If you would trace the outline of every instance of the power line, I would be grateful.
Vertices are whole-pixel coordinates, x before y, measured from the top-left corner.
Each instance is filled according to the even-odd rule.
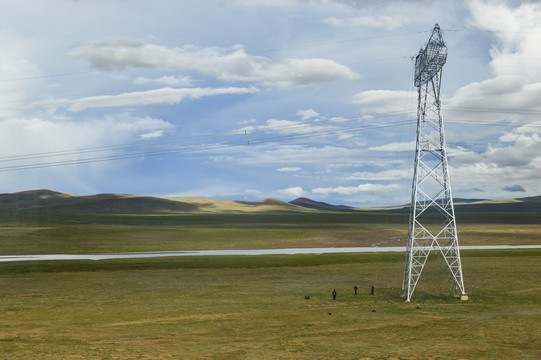
[[[6,172],[22,170],[94,163],[99,162],[121,160],[146,157],[150,157],[224,149],[235,147],[281,142],[285,141],[351,133],[356,132],[361,132],[398,126],[413,125],[416,121],[416,119],[401,120],[401,121],[350,127],[317,131],[301,134],[290,134],[270,137],[259,139],[246,139],[230,141],[225,143],[211,144],[205,144],[174,148],[125,154],[98,156],[79,159],[73,159],[53,161],[42,163],[25,164],[0,167],[0,172]],[[120,149],[131,144],[100,147],[68,151],[52,152],[36,154],[32,157],[23,155],[0,158],[1,162],[16,160],[25,160],[42,158],[55,156],[78,155],[94,151],[99,148],[99,151]],[[490,122],[479,121],[462,119],[458,120],[448,119],[446,123],[466,125],[517,126],[524,126],[541,127],[541,124],[531,124],[524,122],[512,123]],[[290,131],[292,127],[282,127],[282,131],[288,128]],[[224,134],[219,136],[230,136],[234,134]],[[261,133],[267,133],[272,131],[265,131]],[[358,118],[349,121],[360,120]],[[272,132],[277,131],[274,128]]]
[[[212,150],[222,149],[253,144],[261,144],[286,141],[286,140],[307,138],[321,136],[345,133],[364,131],[403,125],[404,121],[390,123],[373,125],[368,125],[315,132],[304,134],[296,134],[277,136],[261,139],[243,140],[220,144],[209,144],[186,147],[127,154],[113,155],[93,157],[81,159],[55,161],[43,163],[26,164],[0,167],[0,172],[4,172],[31,169],[83,164],[107,161],[119,160],[136,158],[176,154]]]
[[[243,133],[241,129],[232,132],[224,133],[204,134],[182,137],[176,137],[157,140],[141,140],[129,143],[108,145],[93,147],[24,154],[0,157],[0,162],[5,162],[67,156],[88,154],[118,150],[131,150],[198,141],[207,141],[248,135],[252,136],[262,134],[282,132],[298,132],[309,127],[315,126],[332,125],[336,123],[335,117],[323,120],[319,119],[315,122],[299,122],[291,125],[273,126],[260,126]],[[501,126],[519,126],[540,127],[540,124],[533,124],[527,121],[499,122],[468,119],[447,119],[446,123],[468,125]],[[541,111],[529,109],[499,109],[464,107],[447,107],[446,111],[458,111],[479,112],[496,113],[541,114]],[[413,114],[413,111],[397,111],[370,115],[369,120],[378,119],[402,114],[402,126],[407,125],[413,120],[403,117],[408,114]],[[337,133],[344,130],[335,128],[323,131],[310,131],[305,134],[296,134],[295,138],[314,136],[318,134]],[[350,118],[340,118],[340,124],[366,120],[361,116]],[[258,140],[251,139],[251,144],[257,144]],[[161,153],[168,150],[159,150],[157,154]],[[141,154],[150,154],[153,152],[146,152]],[[126,153],[123,157],[132,155]],[[102,159],[98,157],[91,159]],[[241,144],[246,140],[242,139]]]
[[[246,134],[239,129],[233,132],[224,133],[204,134],[189,136],[168,138],[157,140],[141,140],[129,143],[108,145],[96,147],[74,149],[43,152],[0,157],[0,162],[35,159],[60,156],[77,155],[98,152],[102,152],[116,150],[125,150],[166,145],[171,144],[184,143],[196,141],[202,141],[217,140],[223,138],[228,138],[235,136],[256,135],[277,132],[297,132],[304,129],[308,126],[312,126],[331,125],[337,123],[335,118],[321,120],[319,119],[315,122],[302,122],[289,125],[273,126],[264,126],[246,131]],[[375,115],[371,115],[370,120],[383,118],[402,114],[405,112],[401,112],[394,111]],[[340,119],[339,123],[342,124],[365,120],[363,117],[354,117],[352,118]],[[309,133],[317,133],[315,130]],[[333,130],[339,131],[338,128]]]

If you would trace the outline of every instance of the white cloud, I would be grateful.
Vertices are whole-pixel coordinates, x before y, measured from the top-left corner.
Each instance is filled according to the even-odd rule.
[[[175,86],[189,87],[193,86],[193,80],[188,76],[178,76],[173,75],[169,76],[164,76],[158,79],[154,79],[143,77],[138,77],[132,81],[135,84],[141,85],[150,84],[156,84],[168,86],[172,87]]]
[[[508,183],[519,184],[525,188],[528,192],[523,196],[533,196],[538,195],[541,191],[541,187],[538,180],[541,172],[541,158],[537,158],[530,162],[530,166],[526,167],[511,167],[513,166],[500,167],[494,164],[481,163],[469,164],[465,166],[456,167],[452,167],[450,172],[453,189],[459,189],[458,193],[467,195],[473,189],[482,189],[483,196],[489,198],[504,198],[508,195],[502,192],[502,186]],[[457,190],[453,192],[457,195]]]
[[[296,114],[302,117],[302,120],[307,120],[320,115],[320,114],[313,109],[307,109],[305,110],[299,110]]]
[[[134,106],[156,104],[175,104],[187,98],[197,99],[201,97],[228,94],[252,94],[259,90],[253,87],[247,88],[240,88],[230,87],[228,88],[166,88],[137,92],[126,93],[118,95],[105,95],[82,98],[74,100],[64,100],[63,103],[71,104],[69,108],[70,112],[78,112],[89,108],[104,107]]]
[[[461,146],[453,147],[448,147],[447,152],[448,158],[452,160],[454,164],[469,164],[478,162],[482,160],[482,156],[474,151],[467,149]]]
[[[240,125],[248,124],[252,123],[256,123],[258,121],[255,119],[250,119],[248,120],[244,120],[237,123]]]
[[[504,117],[510,114],[520,116],[523,112],[527,115],[528,111],[535,109],[541,110],[541,105],[538,100],[541,96],[541,82],[531,83],[529,79],[521,75],[504,75],[485,80],[479,83],[475,82],[467,85],[458,90],[451,100],[449,100],[449,108],[452,110],[470,110],[474,111],[473,115],[478,119],[484,119],[488,121],[493,121]],[[475,114],[476,109],[483,112],[480,114]],[[534,117],[528,116],[524,116],[525,119],[531,119]]]
[[[247,200],[255,197],[255,198],[260,199],[267,194],[255,189],[246,188],[246,184],[241,183],[237,181],[233,182],[228,182],[216,177],[215,179],[202,179],[190,187],[182,187],[184,190],[169,193],[164,196],[173,197],[191,197],[193,196],[198,197],[202,196],[212,198],[224,199]]]
[[[377,185],[356,186],[361,182],[410,185],[406,151],[413,151],[413,126],[405,129],[336,132],[330,137],[311,136],[348,127],[347,122],[373,119],[369,124],[378,124],[376,113],[415,114],[418,94],[411,90],[412,64],[405,56],[413,54],[427,39],[428,33],[412,33],[433,28],[432,19],[439,17],[443,29],[473,29],[482,31],[449,31],[447,38],[451,57],[444,71],[444,119],[454,117],[463,121],[482,119],[518,124],[535,122],[541,110],[540,16],[539,1],[453,1],[435,2],[346,0],[241,0],[223,3],[182,1],[147,7],[143,1],[127,8],[117,1],[95,2],[71,1],[61,6],[6,4],[6,13],[25,16],[6,17],[0,35],[0,44],[5,50],[0,63],[1,123],[3,154],[14,154],[102,146],[163,137],[194,138],[193,147],[200,151],[155,162],[141,157],[127,175],[123,169],[92,175],[92,169],[128,166],[133,162],[91,164],[83,176],[82,166],[44,169],[22,173],[3,173],[5,188],[19,190],[31,183],[26,179],[35,176],[35,188],[53,184],[61,192],[78,182],[102,191],[144,192],[192,190],[192,195],[237,197],[272,196],[279,189],[295,185],[311,195],[310,188],[327,195],[332,202],[396,202],[396,192],[367,193]],[[452,183],[455,194],[463,198],[469,189],[483,189],[489,197],[511,194],[502,189],[525,189],[519,195],[531,196],[541,194],[539,131],[488,126],[468,126],[450,122],[447,130]],[[251,145],[214,148],[207,142],[233,142],[232,129],[245,127]],[[247,95],[253,89],[249,85],[274,87],[254,95],[214,97],[230,86]],[[123,106],[133,108],[134,116],[91,116],[104,112],[120,113]],[[42,183],[39,178],[46,171],[65,174]],[[354,81],[319,84],[324,81],[359,79],[361,70],[366,75],[360,85]],[[115,91],[131,82],[144,88]],[[227,135],[218,139],[198,135],[211,133]],[[59,24],[69,24],[70,31],[60,34]],[[496,108],[510,108],[510,112],[488,113]],[[108,35],[112,41],[89,42]],[[27,105],[45,98],[40,107]],[[113,40],[123,36],[142,41]],[[284,185],[284,181],[292,178],[300,182]],[[317,84],[309,88],[293,88],[305,84]],[[65,56],[66,49],[73,49],[71,58]],[[187,101],[204,96],[205,101]],[[423,27],[411,26],[413,20]],[[269,36],[268,28],[277,29]],[[479,111],[466,112],[475,106]]]
[[[0,119],[8,119],[19,115],[23,106],[25,98],[32,94],[38,84],[27,81],[17,81],[23,79],[36,77],[41,75],[38,68],[28,57],[27,51],[28,41],[20,36],[6,32],[0,30],[0,47],[4,50],[0,60],[0,96],[1,100],[0,113]]]
[[[540,156],[541,152],[541,138],[538,133],[528,134],[518,134],[513,132],[500,137],[501,144],[497,147],[490,144],[489,145],[485,154],[488,161],[499,166],[524,166],[530,164],[532,160]]]
[[[142,139],[153,139],[158,138],[163,136],[163,131],[161,130],[157,130],[155,131],[145,133],[138,136]]]
[[[10,144],[2,148],[6,156],[17,155],[29,153],[47,153],[51,151],[61,151],[92,147],[99,147],[106,144],[118,144],[148,133],[158,131],[164,132],[173,128],[172,124],[161,119],[146,117],[135,117],[128,113],[123,113],[113,117],[108,115],[100,118],[92,118],[81,120],[74,120],[52,121],[47,119],[37,118],[28,119],[22,118],[11,119],[0,122],[0,134],[2,138],[2,144]],[[19,141],[20,138],[25,138],[24,142]]]
[[[378,113],[399,112],[410,111],[414,104],[416,108],[416,101],[417,93],[413,91],[391,90],[369,90],[360,92],[354,95],[351,100],[351,103],[371,106],[366,110]]]
[[[242,128],[234,131],[238,134],[249,133],[256,131],[264,131],[275,132],[286,135],[291,134],[306,134],[321,131],[328,130],[332,127],[316,126],[306,123],[287,120],[274,119],[270,119],[266,121],[266,125],[254,126],[246,126]]]
[[[280,168],[276,169],[277,171],[282,172],[294,172],[299,171],[302,169],[299,167],[282,167],[284,168]]]
[[[338,27],[357,27],[380,28],[387,30],[395,30],[411,23],[412,19],[406,16],[400,15],[392,16],[383,15],[379,16],[359,16],[361,17],[329,18],[325,19],[324,22]]]
[[[253,189],[246,189],[243,193],[243,195],[256,197],[259,198],[263,195],[261,191]]]
[[[409,151],[415,151],[416,142],[412,141],[411,142],[393,143],[377,146],[370,147],[369,150],[374,151],[396,152]]]
[[[353,137],[353,135],[349,134],[342,134],[344,135],[340,135],[338,138],[339,140],[343,140],[348,139]]]
[[[298,186],[296,187],[287,188],[285,189],[277,190],[277,193],[288,196],[297,197],[303,197],[305,194],[305,192],[302,187]]]
[[[523,2],[515,6],[507,2],[491,2],[474,0],[466,3],[471,12],[470,25],[484,31],[489,31],[494,40],[489,51],[491,58],[489,65],[494,77],[486,80],[469,84],[458,90],[449,102],[449,109],[455,111],[463,111],[474,110],[468,114],[469,118],[491,122],[510,119],[514,120],[518,119],[529,122],[536,119],[527,112],[541,110],[541,105],[538,100],[541,96],[541,64],[538,60],[541,56],[541,47],[538,46],[541,29],[541,4],[534,2]]]
[[[228,163],[245,166],[278,166],[291,165],[291,167],[297,167],[300,165],[310,165],[333,164],[337,162],[337,158],[341,163],[350,162],[358,164],[360,159],[364,154],[346,147],[328,146],[317,147],[313,146],[290,144],[276,143],[269,143],[257,145],[249,145],[253,151],[247,152],[245,148],[233,147],[220,150],[220,154],[212,153],[211,159],[219,163]]]
[[[339,123],[348,122],[352,120],[344,117],[333,117],[328,120],[331,122]]]
[[[535,81],[541,81],[541,66],[538,60],[541,56],[541,49],[538,45],[541,28],[541,4],[537,2],[520,2],[518,6],[513,7],[512,3],[474,0],[466,3],[471,12],[470,24],[482,30],[491,31],[498,41],[491,46],[490,53],[492,59],[490,66],[496,76],[509,75],[520,75],[525,76]]]
[[[399,185],[395,184],[361,184],[357,186],[344,186],[321,188],[316,188],[312,189],[312,193],[327,196],[330,194],[348,195],[352,195],[360,193],[382,193],[391,191],[400,187]]]
[[[288,0],[235,0],[235,4],[246,7],[262,7],[273,8],[284,9],[296,7],[297,5],[296,1]]]
[[[509,184],[518,184],[528,191],[525,196],[538,195],[541,191],[541,184],[538,179],[541,172],[541,136],[536,127],[526,125],[501,136],[496,143],[488,145],[485,151],[481,153],[460,149],[460,153],[452,158],[450,175],[452,183],[457,184],[460,191],[466,193],[473,187],[483,190],[486,197],[491,198],[498,197],[503,198],[507,195],[501,191]]]
[[[378,172],[355,172],[345,179],[350,180],[381,180],[385,181],[392,180],[404,179],[408,179],[412,177],[412,172],[408,170],[402,169],[389,169],[391,170],[386,170]]]
[[[91,158],[106,158],[117,155],[122,154],[122,148],[109,147],[109,145],[126,144],[152,133],[156,136],[172,129],[173,125],[161,119],[146,117],[135,117],[128,113],[113,116],[86,119],[55,121],[39,118],[14,118],[0,122],[0,140],[4,157],[34,154],[43,155],[8,162],[4,161],[0,163],[0,168],[11,166],[39,166],[61,162],[75,162]],[[10,171],[3,173],[3,188],[26,189],[49,187],[54,189],[60,187],[69,188],[86,186],[93,181],[102,181],[104,170],[118,170],[124,167],[118,162],[93,162],[82,165],[76,165],[36,169],[22,173],[18,171]],[[72,151],[75,149],[89,149],[86,151]]]
[[[115,41],[94,42],[81,47],[71,54],[76,57],[88,60],[93,67],[106,71],[139,67],[192,70],[198,71],[205,75],[228,81],[241,81],[258,82],[268,86],[292,87],[335,80],[352,80],[361,77],[346,66],[339,64],[332,60],[315,58],[307,59],[288,59],[278,64],[265,57],[247,54],[243,48],[239,46],[228,49],[215,47],[199,48],[192,46],[186,46],[179,48],[168,48],[163,46],[146,44],[133,41],[117,40]]]

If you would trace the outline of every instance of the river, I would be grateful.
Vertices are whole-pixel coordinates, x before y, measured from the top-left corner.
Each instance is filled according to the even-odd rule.
[[[82,254],[46,254],[24,255],[8,255],[0,256],[0,262],[33,261],[85,260],[96,260],[143,258],[166,257],[199,256],[241,256],[274,255],[315,254],[338,253],[400,252],[405,252],[405,247],[343,247],[341,248],[302,248],[268,249],[236,250],[208,250],[186,251],[135,252],[129,253]],[[461,246],[460,250],[494,250],[517,249],[540,249],[541,245],[490,245],[488,246]]]

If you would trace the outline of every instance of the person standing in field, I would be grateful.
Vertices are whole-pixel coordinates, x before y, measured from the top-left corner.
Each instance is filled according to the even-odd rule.
[[[336,300],[336,297],[337,293],[335,289],[333,289],[332,296],[333,296],[333,300]]]
[[[357,294],[357,292],[358,288],[355,284],[354,288],[354,292],[356,296]]]
[[[373,284],[371,287],[371,291],[370,295],[374,295],[375,293],[375,287]]]

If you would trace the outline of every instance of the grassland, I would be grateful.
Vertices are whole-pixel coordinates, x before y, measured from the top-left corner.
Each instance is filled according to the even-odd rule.
[[[394,253],[169,258],[86,261],[0,263],[0,359],[397,359],[541,359],[541,285],[541,250],[462,251],[464,277],[470,300],[465,303],[448,295],[448,285],[437,261],[430,259],[411,305],[399,298],[405,255]],[[91,253],[136,251],[405,245],[408,215],[403,212],[367,211],[330,212],[299,208],[273,200],[252,203],[215,201],[200,198],[159,200],[142,197],[103,195],[82,199],[73,195],[44,192],[11,196],[0,208],[0,254]],[[541,217],[539,212],[457,212],[459,239],[462,245],[517,244],[541,244]],[[376,296],[369,296],[369,286],[376,285]],[[330,295],[334,288],[339,294],[335,302]],[[359,286],[359,295],[353,295],[353,285]]]
[[[429,263],[412,303],[406,304],[398,296],[403,268],[403,254],[344,254],[246,257],[176,258],[88,262],[82,261],[15,263],[0,263],[0,358],[13,359],[252,359],[535,359],[541,358],[541,308],[540,301],[541,251],[463,251],[463,265],[470,301],[464,302],[448,296],[446,282],[436,261]],[[370,284],[376,284],[376,296],[369,296]],[[338,291],[337,301],[332,300],[331,289]],[[359,295],[353,295],[353,285],[359,286]]]
[[[0,254],[79,253],[225,249],[374,246],[404,246],[407,233],[407,214],[393,214],[377,212],[367,212],[337,213],[321,211],[317,212],[263,213],[250,213],[232,214],[228,213],[149,215],[80,215],[57,215],[39,216],[30,214],[2,216],[0,222]],[[538,213],[524,214],[508,214],[492,213],[488,215],[473,213],[458,220],[459,241],[463,245],[484,245],[507,244],[516,245],[541,244],[541,217]]]

